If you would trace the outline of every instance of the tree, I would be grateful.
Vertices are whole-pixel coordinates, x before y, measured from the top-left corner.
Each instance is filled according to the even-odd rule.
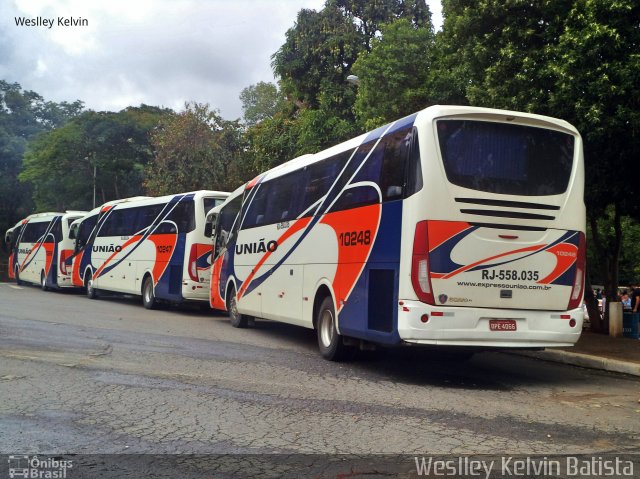
[[[550,62],[554,57],[555,51],[573,0],[539,0],[528,2],[520,1],[484,0],[480,2],[473,0],[443,0],[443,11],[445,18],[442,34],[438,36],[439,57],[438,74],[443,81],[453,86],[449,92],[453,97],[463,95],[473,105],[547,114],[554,113],[549,108],[549,96],[554,91],[555,77],[550,68]]]
[[[37,92],[23,90],[19,83],[10,83],[0,80],[0,231],[4,231],[19,220],[33,211],[32,192],[29,185],[19,183],[18,176],[23,167],[23,155],[29,141],[40,133],[62,125],[82,111],[82,102],[78,101],[71,103],[64,102],[58,103],[45,101]]]
[[[240,94],[240,99],[242,103],[243,115],[244,122],[249,128],[265,120],[271,119],[283,108],[284,97],[275,84],[264,82],[260,82],[243,89]]]
[[[372,129],[388,122],[424,108],[432,101],[429,84],[431,67],[435,38],[430,22],[427,26],[416,27],[408,19],[400,19],[382,28],[382,37],[374,39],[372,49],[361,53],[353,67],[354,72],[360,79],[355,106],[356,115],[361,125],[366,129]]]
[[[351,97],[346,79],[360,52],[370,50],[373,41],[380,32],[380,25],[402,18],[406,19],[416,27],[429,26],[431,14],[424,0],[384,0],[373,2],[362,0],[327,0],[324,7],[320,12],[304,9],[299,12],[294,27],[287,31],[285,44],[272,56],[272,65],[286,96],[291,100],[301,105],[314,109],[319,106],[321,97],[328,89],[332,89],[333,105],[339,108],[336,112],[348,116],[351,112],[352,103],[346,102],[340,97]]]
[[[225,121],[217,111],[211,111],[208,104],[186,103],[184,111],[167,117],[152,135],[151,142],[156,156],[147,168],[147,178],[144,185],[149,194],[160,195],[202,189],[229,191],[241,184],[244,174],[241,158],[244,151],[244,143],[240,121]]]
[[[274,166],[301,154],[314,152],[345,140],[355,135],[359,131],[354,112],[356,91],[346,80],[359,54],[369,50],[383,23],[405,18],[415,27],[429,23],[430,13],[424,0],[383,0],[373,3],[360,0],[327,0],[323,9],[319,11],[304,9],[299,12],[294,26],[287,31],[285,43],[272,57],[272,66],[288,104],[282,105],[278,113],[249,131],[250,149],[256,166],[269,165]],[[279,134],[281,138],[274,138],[273,134]]]
[[[298,150],[297,141],[298,134],[296,129],[297,125],[297,120],[293,113],[294,105],[288,102],[283,105],[282,109],[271,118],[263,121],[247,129],[246,134],[248,145],[247,159],[251,163],[254,173],[262,172],[295,157]]]
[[[371,51],[373,42],[382,30],[382,26],[399,19],[403,19],[409,22],[415,28],[425,27],[432,28],[431,15],[429,8],[424,0],[388,0],[372,2],[368,0],[329,0],[338,8],[353,22],[365,41],[365,47],[367,51]]]
[[[33,185],[35,206],[40,210],[89,209],[93,204],[93,175],[96,171],[97,205],[109,200],[139,195],[143,193],[144,168],[152,156],[148,134],[170,110],[143,105],[139,107],[129,107],[119,112],[101,112],[87,111],[72,120],[62,127],[41,135],[29,144],[24,156],[24,170],[19,177],[21,181]]]
[[[638,91],[640,65],[636,47],[640,42],[640,30],[637,20],[640,15],[640,5],[633,1],[579,0],[516,2],[445,0],[443,4],[445,17],[443,34],[438,37],[440,76],[454,86],[450,91],[464,94],[470,104],[507,108],[548,114],[568,120],[583,133],[586,174],[586,202],[593,249],[597,257],[609,302],[616,300],[620,252],[623,239],[623,218],[627,215],[638,217],[638,172],[640,98]],[[611,224],[611,228],[601,227],[602,220]],[[594,272],[594,264],[589,264],[589,271]]]
[[[294,27],[286,32],[286,41],[272,57],[272,64],[275,74],[279,77],[281,87],[287,98],[300,106],[315,108],[319,107],[321,91],[330,86],[339,86],[338,95],[347,89],[346,79],[357,56],[366,43],[351,20],[347,17],[333,3],[329,3],[319,13],[314,10],[303,9],[299,12]],[[340,98],[335,102],[340,104]]]
[[[583,0],[575,2],[567,18],[566,28],[560,37],[553,69],[557,77],[557,87],[551,101],[557,112],[581,130],[585,143],[585,157],[587,190],[585,198],[595,251],[598,257],[608,301],[615,301],[619,279],[619,261],[623,239],[623,216],[628,215],[636,218],[640,217],[640,182],[636,181],[640,174],[640,166],[637,160],[640,154],[640,57],[637,52],[640,41],[640,3],[630,0],[611,2],[604,0]],[[612,228],[601,227],[610,216]]]

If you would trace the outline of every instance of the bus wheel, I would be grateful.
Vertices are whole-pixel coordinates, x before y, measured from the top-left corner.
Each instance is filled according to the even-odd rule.
[[[155,297],[153,285],[153,281],[151,276],[147,276],[144,281],[142,288],[142,296],[143,304],[146,309],[154,309],[157,305],[157,301]]]
[[[97,299],[98,297],[98,293],[97,289],[93,286],[93,280],[91,276],[92,276],[90,272],[88,272],[84,274],[89,274],[89,276],[85,281],[85,286],[87,297],[90,299]]]
[[[229,296],[227,308],[229,314],[230,320],[231,325],[236,328],[246,328],[249,324],[249,316],[245,315],[239,313],[237,306],[237,300],[235,287],[232,286]]]
[[[326,297],[318,310],[316,318],[316,324],[318,343],[320,352],[323,358],[332,361],[340,361],[352,358],[355,351],[354,349],[345,345],[342,337],[337,331],[335,325],[335,311],[331,297]]]
[[[24,282],[20,280],[19,273],[19,269],[20,268],[16,267],[15,272],[15,276],[16,284],[19,285],[23,285],[24,283]]]
[[[47,291],[48,289],[47,285],[46,284],[46,276],[44,271],[42,271],[41,274],[41,287],[42,291]]]

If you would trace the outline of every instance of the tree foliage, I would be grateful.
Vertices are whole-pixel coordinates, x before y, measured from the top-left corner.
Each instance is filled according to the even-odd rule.
[[[619,258],[623,240],[624,215],[638,216],[640,183],[633,179],[638,177],[638,142],[640,106],[640,57],[637,52],[640,41],[640,5],[632,0],[611,1],[601,0],[539,0],[530,2],[486,0],[445,0],[443,4],[445,17],[444,30],[437,40],[441,63],[437,66],[441,76],[472,104],[544,113],[569,120],[581,131],[584,141],[586,180],[585,198],[592,234],[593,248],[609,300],[614,300],[617,289]],[[600,223],[606,221],[613,227],[605,229]]]
[[[414,27],[430,25],[430,12],[424,0],[382,0],[374,2],[367,2],[360,0],[327,0],[323,9],[319,11],[304,9],[299,12],[294,26],[287,31],[285,43],[272,57],[272,65],[288,104],[282,106],[278,114],[248,132],[251,153],[256,166],[268,165],[274,166],[301,154],[315,152],[356,135],[361,129],[356,120],[354,107],[356,96],[355,88],[345,81],[359,55],[370,50],[384,23],[404,18]]]
[[[352,70],[360,79],[355,106],[356,116],[364,129],[372,129],[395,119],[402,117],[426,107],[433,101],[430,89],[430,72],[435,42],[435,37],[430,23],[418,28],[407,19],[401,19],[383,27],[381,37],[374,39],[371,51],[361,53]]]
[[[550,62],[556,54],[556,48],[573,0],[504,1],[500,0],[443,0],[443,11],[445,18],[442,34],[438,38],[438,45],[441,50],[439,70],[440,74],[474,105],[548,114],[552,112],[548,107],[550,93],[554,90],[555,79],[550,67]]]
[[[155,195],[161,195],[203,189],[230,191],[239,185],[245,174],[239,158],[244,152],[242,129],[239,121],[228,121],[223,119],[217,111],[212,111],[207,104],[187,103],[183,112],[168,116],[152,134],[151,141],[154,151],[154,158],[147,168],[145,186],[148,193]]]
[[[40,133],[60,126],[82,111],[82,102],[76,101],[71,103],[65,102],[58,103],[46,101],[36,92],[25,90],[17,83],[10,83],[0,80],[0,232],[15,224],[18,220],[32,212],[31,189],[18,181],[18,176],[23,167],[23,155],[29,141]]]
[[[97,192],[96,205],[110,200],[143,194],[144,167],[153,155],[148,134],[169,111],[155,107],[143,105],[139,107],[129,107],[119,112],[102,112],[86,111],[63,126],[38,137],[29,145],[24,157],[24,170],[20,175],[20,180],[33,185],[34,191],[33,197],[38,210],[90,209],[93,205],[93,177],[95,169]]]
[[[320,11],[305,9],[299,11],[295,25],[286,32],[286,41],[272,57],[272,64],[275,74],[279,77],[281,87],[287,98],[300,106],[311,108],[319,108],[320,98],[323,91],[329,88],[339,95],[347,88],[346,79],[359,52],[363,49],[366,43],[352,21],[334,3],[329,3]]]
[[[260,82],[243,89],[240,94],[240,98],[242,105],[244,123],[249,127],[255,126],[262,121],[272,119],[282,108],[285,101],[284,97],[275,84],[264,82]]]
[[[594,238],[594,247],[603,270],[604,285],[609,301],[615,300],[619,278],[619,261],[624,239],[623,223],[625,214],[640,218],[640,182],[636,181],[640,174],[640,165],[637,160],[640,153],[640,55],[637,50],[640,43],[640,3],[630,0],[611,2],[603,0],[582,0],[574,2],[559,40],[556,59],[552,65],[558,80],[553,102],[560,115],[575,125],[581,131],[585,141],[586,191],[585,200]],[[603,227],[608,216],[613,216],[612,229]]]
[[[424,27],[431,28],[431,13],[424,0],[389,0],[373,2],[369,0],[330,0],[334,5],[342,11],[344,15],[352,21],[364,40],[366,50],[371,51],[372,43],[381,31],[383,26],[396,20],[403,19],[410,23],[415,28]]]

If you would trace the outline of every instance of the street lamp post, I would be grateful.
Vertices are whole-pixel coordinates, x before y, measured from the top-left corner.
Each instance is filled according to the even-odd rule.
[[[97,167],[94,161],[93,181],[93,208],[97,207],[96,206],[96,177]]]
[[[358,86],[360,85],[360,80],[358,76],[354,75],[348,75],[346,79],[347,82],[353,85]]]
[[[94,160],[93,164],[94,168],[93,169],[93,208],[95,208],[96,204],[96,180],[97,166]],[[91,163],[89,156],[88,156],[84,158],[87,162]]]

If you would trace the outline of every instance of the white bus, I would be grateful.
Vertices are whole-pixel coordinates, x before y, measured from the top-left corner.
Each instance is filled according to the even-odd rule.
[[[585,256],[585,219],[582,137],[565,121],[533,114],[460,106],[434,106],[321,152],[293,160],[263,174],[231,195],[217,212],[210,300],[212,307],[229,310],[233,326],[246,326],[251,317],[259,317],[317,329],[319,349],[326,359],[343,359],[355,346],[408,344],[483,347],[535,348],[573,345],[580,336],[583,316],[581,310]]]
[[[84,216],[74,221],[70,226],[69,237],[74,243],[74,250],[72,255],[67,258],[66,263],[66,267],[70,269],[73,287],[84,288],[89,277],[85,277],[85,273],[91,270],[89,267],[90,254],[85,256],[85,252],[95,231],[95,228],[100,218],[116,204],[131,201],[136,201],[144,199],[151,199],[151,197],[145,196],[134,197],[109,201],[98,207],[93,209]]]
[[[7,269],[8,279],[15,279],[15,261],[14,263],[15,255],[14,241],[17,237],[17,234],[21,226],[22,222],[18,222],[15,226],[8,228],[5,233],[5,239],[4,239],[6,248],[9,254]]]
[[[85,211],[68,211],[64,213],[41,213],[31,215],[15,226],[12,233],[13,239],[13,253],[10,264],[14,277],[18,283],[27,282],[38,284],[44,289],[72,287],[70,271],[66,269],[66,259],[73,253],[73,241],[68,238],[70,224],[75,220],[85,215]]]
[[[96,217],[96,223],[85,244],[80,264],[84,284],[89,298],[96,298],[100,290],[142,296],[143,305],[149,309],[155,307],[159,300],[175,303],[186,301],[208,301],[211,254],[211,242],[203,235],[206,212],[224,201],[229,193],[203,190],[154,198],[120,202],[104,208],[103,214]],[[78,236],[84,241],[84,232],[79,229]]]

